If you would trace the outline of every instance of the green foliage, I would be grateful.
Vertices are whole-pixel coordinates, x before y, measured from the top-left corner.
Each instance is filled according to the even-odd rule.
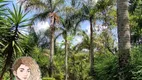
[[[88,80],[89,74],[88,75],[89,71],[89,65],[88,54],[84,53],[80,53],[72,55],[69,59],[69,79],[74,80]]]
[[[9,73],[10,72],[6,72],[4,76],[4,79],[2,80],[10,80]]]
[[[95,67],[94,65],[96,73],[96,78],[95,76],[96,80],[105,80],[103,79],[108,80],[118,80],[118,64],[117,59],[118,59],[116,55],[112,55],[111,53],[102,54],[98,53],[95,55]],[[101,76],[103,77],[100,77]]]
[[[63,80],[64,78],[64,77],[63,73],[58,73],[60,74],[55,74],[54,77],[56,80]]]
[[[142,4],[142,1],[140,0],[130,0],[130,4],[132,5],[129,6],[130,20],[131,34],[131,42],[134,43],[138,43],[136,44],[140,43],[139,40],[142,36],[142,21],[141,23],[142,17],[142,6],[141,8]]]
[[[141,55],[142,51],[142,48],[141,50],[142,46],[137,46],[139,47],[134,47],[132,50],[131,56],[132,54],[132,60],[131,64],[133,68],[131,70],[133,75],[132,79],[135,80],[141,80],[142,78],[142,65],[141,67],[142,63],[142,53]]]
[[[36,46],[34,46],[32,51],[30,52],[30,56],[36,60],[40,68],[42,75],[43,76],[47,76],[48,72],[48,70],[47,66],[49,63],[49,57],[45,55],[45,54],[41,49]]]
[[[134,77],[131,78],[134,80],[141,80],[142,79],[141,75],[142,77],[142,66],[137,66],[135,71],[132,72]]]

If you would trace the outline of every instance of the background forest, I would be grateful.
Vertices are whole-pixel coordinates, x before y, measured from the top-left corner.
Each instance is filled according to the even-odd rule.
[[[0,80],[13,80],[14,76],[11,70],[11,66],[16,59],[22,56],[30,56],[36,60],[40,68],[42,76],[42,80],[142,80],[142,0],[80,0],[15,0],[11,1],[7,0],[0,0]],[[37,23],[42,21],[47,22],[50,27],[46,30],[37,32],[35,27]],[[82,26],[88,26],[82,24],[87,21],[89,24],[89,30],[84,30]],[[77,42],[76,38],[81,38],[81,42]],[[101,25],[97,26],[99,22]]]

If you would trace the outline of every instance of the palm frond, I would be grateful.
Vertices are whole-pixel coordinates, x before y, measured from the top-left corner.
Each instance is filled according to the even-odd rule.
[[[15,20],[16,16],[9,8],[8,11],[10,15],[7,15],[8,19],[14,22],[15,24]]]
[[[19,24],[26,23],[24,22],[32,21],[28,19],[24,19],[22,20],[21,20]]]
[[[5,56],[6,56],[9,50],[10,47],[11,49],[11,42],[7,44],[2,50],[2,55]]]
[[[0,44],[1,46],[5,46],[1,41]]]
[[[33,20],[46,20],[48,16],[48,13],[49,15],[50,11],[45,11],[45,12],[37,14],[35,14]]]
[[[14,11],[13,11],[9,9],[8,10],[9,15],[6,16],[8,21],[13,25],[16,26],[18,23],[19,26],[26,27],[21,24],[28,22],[29,20],[30,22],[30,20],[26,18],[25,20],[25,16],[30,12],[23,13],[21,4],[20,7],[17,8],[13,3],[13,7]],[[27,25],[29,25],[28,23]]]
[[[9,12],[12,14],[13,18],[17,19],[18,18],[18,14],[19,10],[17,13],[17,10],[14,4],[12,4],[13,6],[14,12],[13,12],[10,10]]]
[[[27,11],[28,10],[33,10],[44,11],[44,10],[49,8],[49,6],[43,2],[38,0],[33,1],[33,2],[29,0],[29,2],[28,0],[25,6],[25,10]]]
[[[53,9],[52,10],[58,9],[57,8],[58,6],[64,3],[64,0],[55,0],[55,2],[53,4]]]
[[[73,49],[75,50],[75,53],[77,53],[77,52],[82,50],[83,49],[88,49],[89,51],[90,46],[89,48],[90,42],[88,41],[90,41],[89,37],[86,33],[85,31],[82,31],[78,34],[81,36],[83,36],[82,42],[79,43],[75,45]]]
[[[15,44],[14,47],[15,51],[21,53],[19,55],[25,54],[24,53],[24,51],[23,50],[17,42],[15,40]],[[17,53],[16,55],[18,55]]]
[[[23,15],[22,18],[22,19],[26,17],[24,16],[27,16],[30,11],[28,11],[25,13],[24,14],[21,12],[21,16],[23,14]]]
[[[62,35],[62,33],[59,33],[55,38],[54,40],[56,41],[58,37]]]

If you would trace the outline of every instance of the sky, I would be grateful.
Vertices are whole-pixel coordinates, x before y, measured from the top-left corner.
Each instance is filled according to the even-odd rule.
[[[48,28],[49,30],[49,26],[50,27],[48,22],[46,21],[47,22],[42,21],[40,22],[38,22],[34,27],[34,28],[37,33],[41,31],[44,33]],[[89,36],[90,32],[90,26],[89,21],[85,21],[80,23],[81,25],[81,29],[85,31],[86,31],[86,32]],[[72,42],[73,42],[74,45],[82,41],[82,37],[78,36],[75,36]],[[62,37],[60,37],[57,39],[57,43],[59,43],[59,44],[63,42],[61,41],[64,41]]]
[[[48,22],[50,21],[40,21],[42,22],[38,22],[34,25],[33,26],[35,30],[37,33],[42,32],[44,33],[50,26]],[[90,25],[89,21],[85,21],[80,23],[81,25],[81,29],[85,31],[89,36],[90,34]],[[95,30],[98,30],[98,28],[101,32],[101,30],[107,28],[104,26],[102,26],[102,21],[97,21],[95,26]],[[72,42],[73,42],[74,45],[82,41],[82,37],[78,36],[75,36]],[[112,32],[114,36],[114,40],[115,38],[117,42],[117,37],[116,39],[117,34],[117,30],[115,29],[113,29]],[[29,28],[21,28],[23,29],[19,29],[22,33],[27,34],[26,30]],[[60,37],[57,39],[57,43],[62,43],[63,39],[64,38]],[[34,13],[31,13],[31,12],[25,17],[27,18],[32,17]],[[14,4],[18,2],[15,2],[18,0],[11,0],[9,1],[13,1]],[[10,4],[9,6],[11,9],[12,4]],[[98,0],[93,0],[95,2]]]

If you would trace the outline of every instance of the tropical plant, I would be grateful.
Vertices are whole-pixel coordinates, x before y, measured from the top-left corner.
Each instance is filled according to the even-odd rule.
[[[12,65],[13,59],[17,57],[22,55],[22,49],[19,45],[18,40],[20,36],[21,38],[21,34],[22,35],[18,29],[20,28],[18,27],[23,27],[31,25],[27,23],[25,26],[24,22],[25,23],[29,20],[24,17],[26,16],[28,12],[27,13],[23,13],[22,8],[22,6],[21,6],[17,8],[16,7],[13,3],[12,6],[13,4],[13,10],[9,9],[8,10],[6,17],[5,15],[6,21],[5,19],[6,23],[5,22],[6,26],[2,26],[1,28],[7,30],[6,33],[6,37],[3,37],[2,39],[7,41],[3,42],[5,45],[2,51],[2,54],[5,58],[5,63],[1,72],[1,79],[2,79],[5,72],[5,71],[9,70],[10,71],[10,75],[13,73],[11,71],[10,68]],[[11,77],[12,79],[12,76],[10,76]]]

